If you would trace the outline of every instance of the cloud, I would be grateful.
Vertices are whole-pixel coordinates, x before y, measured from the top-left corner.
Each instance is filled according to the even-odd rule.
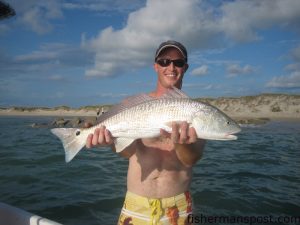
[[[300,71],[300,44],[299,46],[292,50],[290,53],[292,60],[296,61],[295,62],[291,64],[287,65],[286,69],[291,70]]]
[[[17,22],[22,25],[35,32],[39,34],[45,34],[51,32],[54,28],[51,22],[53,20],[63,18],[63,12],[61,6],[61,1],[59,0],[44,1],[34,0],[28,0],[24,1],[20,0],[11,0],[10,5],[15,9],[17,17]]]
[[[277,88],[286,88],[290,89],[295,88],[300,88],[300,46],[297,46],[297,47],[290,51],[290,55],[292,60],[293,60],[293,63],[288,64],[285,68],[286,70],[290,71],[290,74],[281,76],[276,76],[266,84],[266,87]]]
[[[6,24],[0,24],[0,35],[6,34],[10,29],[8,25]]]
[[[292,50],[291,53],[292,59],[297,62],[300,63],[300,44],[299,46]]]
[[[275,77],[270,81],[266,84],[266,87],[279,88],[300,88],[300,71],[296,71],[294,72],[293,72],[289,75],[279,76]]]
[[[220,37],[224,34],[230,39],[237,41],[252,41],[260,38],[257,34],[257,30],[267,28],[272,26],[291,27],[299,31],[298,23],[300,18],[300,2],[297,0],[259,0],[245,1],[241,0],[229,1],[223,1],[219,4],[212,5],[211,1],[191,0],[166,0],[162,1],[158,0],[116,0],[112,1],[108,0],[72,0],[53,0],[49,1],[43,0],[10,0],[10,5],[14,8],[17,13],[17,21],[21,24],[33,31],[39,34],[45,34],[50,32],[55,28],[53,21],[63,18],[65,10],[76,10],[98,12],[128,12],[136,10],[130,14],[126,24],[126,27],[115,32],[126,30],[130,28],[137,28],[130,31],[141,31],[147,35],[161,35],[162,39],[167,34],[168,37],[181,37],[182,41],[187,40],[192,41],[191,47],[199,46],[204,47],[210,39],[218,39],[215,35],[219,33]],[[144,29],[137,25],[146,25]],[[193,33],[193,36],[185,37],[185,36]],[[132,17],[137,20],[132,22]]]
[[[48,80],[53,81],[57,81],[61,82],[62,81],[66,81],[66,78],[64,76],[60,75],[52,75],[48,77]]]
[[[288,64],[285,68],[287,70],[293,71],[298,70],[300,70],[300,63],[290,63],[292,64]]]
[[[200,67],[196,68],[193,70],[192,70],[191,74],[195,76],[202,76],[207,74],[208,72],[208,67],[207,65],[203,65]]]
[[[134,10],[141,7],[145,4],[145,0],[113,0],[115,1],[107,0],[100,0],[102,1],[96,0],[74,0],[70,1],[66,1],[62,4],[64,9],[73,10],[83,10],[83,9],[91,11],[101,12],[106,11],[111,11],[126,12]]]
[[[185,88],[192,89],[194,88],[204,90],[210,90],[219,88],[219,86],[217,85],[208,84],[198,83],[183,83],[183,87]]]
[[[273,26],[274,25],[278,25],[282,27],[293,27],[299,31],[299,25],[298,27],[300,16],[299,12],[300,8],[300,1],[294,0],[260,0],[244,1],[238,0],[224,3],[221,7],[221,14],[220,25],[228,37],[236,41],[251,41],[256,40],[260,38],[256,32],[257,29],[261,29]]]
[[[69,69],[79,68],[84,67],[91,64],[92,60],[92,54],[79,47],[73,45],[69,45],[61,43],[48,43],[40,46],[39,49],[34,51],[27,54],[19,55],[12,57],[4,54],[0,54],[0,73],[7,77],[17,75],[21,77],[27,76],[40,76],[40,74],[47,75],[48,72],[55,73],[56,70]]]
[[[96,96],[102,97],[101,98],[105,97],[106,98],[118,98],[122,97],[123,98],[129,96],[129,94],[125,93],[114,93],[108,92],[110,93],[102,93]]]
[[[300,71],[300,44],[299,46],[290,51],[289,56],[290,54],[290,56],[293,61],[292,63],[288,64],[285,68],[286,70],[293,71]]]
[[[120,12],[126,12],[130,11],[135,10],[145,4],[145,0],[101,0],[103,1],[95,0],[53,0],[49,1],[45,0],[10,0],[10,5],[15,9],[16,13],[16,23],[15,25],[24,27],[38,34],[43,35],[52,32],[55,28],[54,20],[65,18],[64,17],[64,10],[83,10],[97,12],[106,12],[104,11],[113,12],[115,11]],[[4,34],[8,31],[7,27],[0,25],[0,34]]]
[[[185,43],[189,43],[188,47],[195,47],[204,46],[211,41],[211,34],[216,32],[213,24],[208,18],[212,17],[211,12],[203,10],[199,6],[198,1],[194,0],[185,1],[179,0],[167,0],[163,1],[153,0],[148,0],[146,6],[134,12],[130,13],[124,29],[116,30],[111,26],[101,31],[98,36],[86,41],[85,47],[95,52],[95,67],[86,71],[86,76],[104,77],[123,72],[132,68],[138,68],[152,63],[154,55],[155,49],[159,43],[168,39],[175,39]]]
[[[112,27],[108,27],[100,31],[98,36],[85,40],[84,47],[95,53],[95,63],[94,67],[86,70],[85,75],[92,77],[104,77],[117,75],[133,69],[148,65],[153,62],[153,56],[156,48],[159,43],[168,39],[175,39],[187,45],[188,50],[196,51],[200,49],[206,49],[212,46],[219,46],[223,45],[225,40],[230,40],[236,42],[241,42],[258,40],[259,38],[256,32],[260,29],[267,28],[273,26],[291,27],[298,29],[295,25],[300,19],[300,1],[296,0],[264,0],[242,1],[240,0],[223,2],[219,7],[213,6],[209,1],[191,0],[181,1],[183,0],[147,0],[146,5],[135,11],[130,13],[124,27],[116,30]],[[238,68],[240,73],[248,73],[251,67],[247,66],[244,68]],[[237,75],[233,71],[230,76]]]
[[[54,20],[63,19],[65,11],[78,10],[96,13],[106,11],[130,12],[123,28],[117,29],[110,27],[100,30],[98,36],[82,38],[81,46],[94,56],[94,66],[86,65],[85,75],[91,77],[102,77],[117,76],[126,72],[140,68],[153,63],[153,56],[156,48],[159,43],[168,39],[176,39],[186,45],[190,54],[203,49],[216,48],[223,48],[228,40],[236,42],[252,41],[259,39],[257,31],[268,27],[277,26],[299,29],[295,24],[300,21],[300,0],[260,0],[244,1],[240,0],[230,1],[222,1],[218,4],[213,5],[210,1],[192,0],[146,0],[119,0],[113,1],[105,0],[101,1],[95,0],[54,0],[50,1],[32,0],[11,0],[10,4],[14,7],[17,13],[16,19],[18,23],[39,34],[45,34],[55,30]],[[35,52],[31,57],[41,61],[38,57],[39,52]],[[7,32],[8,27],[2,26],[1,33]],[[294,57],[298,57],[297,51]],[[52,57],[50,56],[43,55],[43,57]]]
[[[254,71],[254,70],[250,65],[246,65],[243,67],[238,64],[230,64],[232,65],[228,65],[226,71],[227,69],[228,77],[234,77],[240,75],[253,73]]]

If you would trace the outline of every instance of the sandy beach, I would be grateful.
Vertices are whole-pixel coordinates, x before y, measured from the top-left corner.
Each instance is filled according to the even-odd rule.
[[[214,99],[199,99],[201,100],[215,106],[227,114],[231,117],[237,119],[253,119],[264,118],[272,120],[300,120],[300,95],[274,94],[263,94],[255,96],[245,96],[237,98],[223,98],[225,97]]]
[[[234,119],[239,120],[263,119],[278,120],[300,120],[300,95],[274,94],[261,94],[263,95],[251,96],[245,96],[237,98],[219,97],[221,98],[200,98],[196,100],[208,103],[218,108]],[[100,106],[86,107],[82,107],[78,109],[66,107],[66,106],[61,107],[49,108],[37,107],[33,108],[27,107],[22,107],[0,108],[0,116],[44,116],[67,117],[90,117],[97,116],[97,113],[106,112],[110,107],[106,105],[104,106],[98,105]]]
[[[77,116],[81,117],[85,117],[96,116],[97,114],[97,110],[93,109],[85,109],[87,110],[81,109],[67,109],[69,110],[63,109],[30,109],[14,107],[15,108],[0,109],[0,116],[45,116],[66,117],[77,117]]]

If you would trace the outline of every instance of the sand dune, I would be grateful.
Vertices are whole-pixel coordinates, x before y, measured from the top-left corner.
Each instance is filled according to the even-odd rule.
[[[243,117],[252,118],[259,118],[282,119],[288,118],[295,119],[300,119],[300,95],[273,94],[263,94],[255,96],[247,96],[236,98],[223,98],[225,97],[214,99],[198,99],[207,102],[215,106],[224,112],[232,117],[237,118],[245,118]]]

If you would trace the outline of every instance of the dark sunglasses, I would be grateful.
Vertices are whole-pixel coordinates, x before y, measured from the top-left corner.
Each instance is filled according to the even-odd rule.
[[[163,67],[167,67],[168,66],[173,62],[173,63],[176,67],[180,67],[181,68],[186,64],[185,60],[181,59],[169,60],[171,59],[159,59],[155,62],[157,63],[161,66]]]

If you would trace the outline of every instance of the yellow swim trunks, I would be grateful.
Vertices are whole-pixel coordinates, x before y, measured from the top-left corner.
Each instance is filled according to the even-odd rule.
[[[118,225],[188,225],[188,215],[192,213],[192,204],[191,195],[188,191],[173,197],[157,199],[143,197],[127,191],[121,214],[119,218]]]

